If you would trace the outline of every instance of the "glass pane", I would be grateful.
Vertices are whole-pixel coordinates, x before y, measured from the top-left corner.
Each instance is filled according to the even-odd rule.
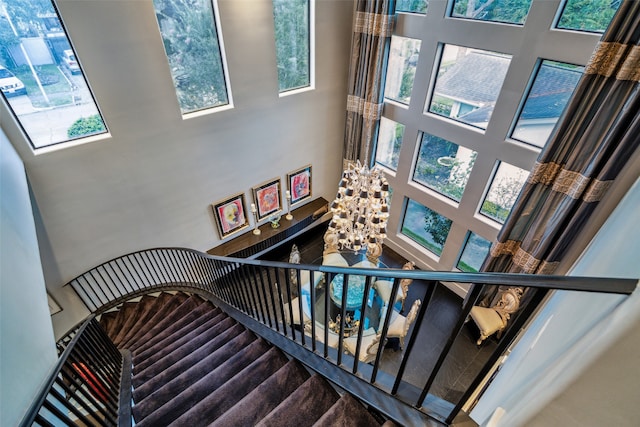
[[[493,52],[468,48],[454,45],[445,45],[440,64],[433,96],[428,112],[450,117],[462,122],[485,129],[489,121],[497,98],[501,88],[512,56]]]
[[[451,220],[414,201],[409,199],[407,204],[401,232],[424,247],[438,255],[441,255],[443,247],[449,232],[452,222]]]
[[[483,238],[472,232],[469,232],[468,238],[460,258],[457,264],[458,269],[465,272],[478,272],[490,250],[491,242]]]
[[[496,172],[489,190],[481,207],[481,213],[503,224],[507,217],[528,177],[529,172],[514,166],[507,163],[501,162]]]
[[[584,67],[545,60],[542,63],[512,134],[513,138],[541,147],[546,144],[557,121],[569,100],[584,70]]]
[[[427,10],[428,4],[428,0],[398,0],[396,3],[396,12],[408,12],[425,14]]]
[[[607,28],[620,5],[620,0],[567,0],[560,19],[557,25],[558,28],[565,29],[603,33]]]
[[[396,36],[392,36],[390,50],[385,87],[385,98],[390,99],[405,104],[409,104],[417,64],[418,60],[421,41],[414,39]]]
[[[438,192],[459,202],[461,198],[477,155],[477,152],[458,145],[447,140],[423,132],[420,150],[413,177],[414,180]]]
[[[273,0],[273,7],[279,90],[280,92],[310,86],[310,60],[309,0]]]
[[[216,21],[211,0],[194,0],[187,2],[179,0],[153,0],[155,10],[179,103],[183,114],[209,108],[228,104],[228,99]]]
[[[452,16],[477,20],[490,21],[518,24],[524,24],[532,0],[456,0],[452,12]]]
[[[3,95],[28,136],[33,148],[40,148],[106,132],[106,127],[93,98],[66,33],[50,0],[39,1],[27,4],[22,0],[4,0],[0,5],[0,13],[4,4],[6,14],[0,14],[0,86]]]
[[[394,121],[381,117],[380,127],[379,127],[375,162],[394,170],[397,170],[398,164],[398,160],[402,142],[405,126]]]

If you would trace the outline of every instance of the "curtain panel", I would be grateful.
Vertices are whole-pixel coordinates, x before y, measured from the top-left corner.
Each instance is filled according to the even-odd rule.
[[[640,97],[639,93],[640,69],[640,2],[628,0],[623,2],[592,56],[570,102],[558,123],[551,139],[541,153],[507,220],[480,271],[553,274],[575,239],[581,231],[595,208],[639,145],[640,139]]]
[[[540,154],[512,210],[479,271],[536,274],[554,274],[600,201],[640,144],[640,1],[625,0],[621,4],[610,25],[597,46],[574,93],[547,144]],[[490,306],[495,303],[500,288],[493,286],[484,289],[479,305]],[[522,296],[521,307],[534,297],[526,288]]]
[[[359,160],[368,166],[372,164],[376,133],[381,116],[384,102],[384,87],[389,47],[395,19],[395,0],[357,0],[355,8],[349,73],[347,105],[343,157],[343,169]]]

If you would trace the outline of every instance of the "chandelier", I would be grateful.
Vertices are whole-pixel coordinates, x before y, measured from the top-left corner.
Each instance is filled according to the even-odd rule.
[[[362,166],[359,161],[356,165],[350,165],[348,169],[343,172],[336,197],[330,206],[332,217],[325,235],[325,242],[328,248],[340,250],[352,250],[357,253],[364,247],[369,255],[376,257],[380,255],[383,241],[386,237],[386,227],[389,215],[389,207],[387,199],[389,194],[389,185],[382,171],[376,167],[370,169],[366,166]]]

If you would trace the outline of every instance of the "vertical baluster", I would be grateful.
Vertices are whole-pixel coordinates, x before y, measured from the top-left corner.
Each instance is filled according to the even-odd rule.
[[[133,266],[135,260],[135,265],[137,265],[137,267],[136,271],[141,272],[144,277],[143,285],[142,289],[146,289],[152,281],[147,273],[146,268],[143,268],[141,264],[139,258],[140,258],[140,254],[141,253],[138,252],[131,254],[130,258]]]
[[[330,284],[334,279],[336,275],[333,273],[327,273],[327,281],[325,287],[325,292],[324,299],[325,297],[324,306],[324,316],[325,320],[324,325],[324,357],[327,358],[328,356],[329,330],[329,325],[330,315],[329,311],[330,301]]]
[[[72,287],[92,313],[94,311],[99,307],[98,302],[93,299],[78,280],[80,278],[77,278],[70,282]]]
[[[128,258],[124,257],[116,260],[116,264],[120,270],[127,279],[127,282],[133,290],[137,290],[141,287],[137,284],[136,278],[129,267],[128,262],[127,264]],[[122,269],[123,266],[126,271],[126,274]]]
[[[273,309],[274,313],[274,321],[276,329],[279,333],[280,329],[280,323],[278,320],[278,312],[282,316],[283,332],[286,337],[286,330],[284,318],[284,310],[282,301],[282,297],[279,290],[277,286],[277,281],[273,279],[272,275],[274,269],[269,267],[265,268],[266,279],[266,283],[268,287],[268,293],[270,296]],[[280,302],[276,304],[276,298]],[[278,307],[281,309],[278,311]]]
[[[446,358],[465,322],[473,306],[478,301],[482,286],[475,286],[468,295],[468,296],[463,305],[461,314],[449,335],[448,339],[440,353],[440,354],[424,387],[419,399],[416,403],[418,407],[422,406],[424,400],[443,364]]]

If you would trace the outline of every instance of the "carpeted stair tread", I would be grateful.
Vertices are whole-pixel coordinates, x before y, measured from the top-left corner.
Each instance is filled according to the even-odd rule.
[[[187,299],[188,295],[183,292],[180,292],[173,294],[166,292],[162,292],[157,299],[158,299],[161,304],[156,312],[148,321],[146,325],[136,332],[127,342],[127,348],[129,348],[138,340],[144,336],[175,309]]]
[[[162,292],[155,297],[152,305],[148,306],[146,311],[140,314],[137,321],[126,333],[120,343],[120,348],[128,348],[128,344],[139,334],[144,333],[154,325],[153,318],[161,309],[163,305],[167,303],[173,296],[172,294],[166,292]]]
[[[103,329],[104,329],[108,336],[111,336],[112,327],[115,321],[118,314],[118,311],[110,311],[100,315],[100,318],[99,323]]]
[[[109,336],[111,339],[113,341],[120,331],[123,325],[131,314],[135,311],[137,306],[137,302],[131,302],[127,301],[122,304],[118,311],[115,319],[110,328]]]
[[[194,299],[188,298],[178,305],[172,307],[172,309],[163,313],[163,317],[146,333],[137,337],[129,342],[129,347],[134,355],[138,354],[157,344],[167,336],[162,334],[172,333],[184,328],[188,330],[193,321],[200,323],[200,317],[212,308],[211,303],[198,303],[198,299]]]
[[[279,427],[294,426],[380,426],[379,422],[357,399],[348,394],[341,396],[318,374],[310,375],[300,362],[288,359],[278,348],[258,337],[251,331],[210,302],[196,294],[179,291],[154,293],[120,304],[119,310],[103,313],[99,322],[121,349],[129,349],[132,354],[132,399],[135,403],[131,410],[136,426],[275,426]]]
[[[205,425],[217,418],[225,412],[261,383],[266,380],[286,364],[288,360],[278,348],[272,346],[269,350],[244,369],[213,392],[199,401],[169,425],[174,427],[183,426],[198,426]]]
[[[177,339],[189,334],[192,330],[200,327],[212,319],[222,315],[223,317],[217,319],[222,320],[228,316],[216,307],[209,307],[209,303],[199,306],[190,313],[195,315],[195,318],[187,319],[180,319],[172,326],[160,331],[156,331],[157,335],[152,338],[148,344],[141,345],[134,353],[133,359],[134,363],[139,363],[154,354],[162,352]]]
[[[167,363],[173,363],[184,355],[196,350],[210,341],[217,335],[233,325],[235,321],[227,316],[221,315],[210,319],[187,333],[183,335],[178,332],[171,334],[167,334],[167,339],[162,341],[158,345],[153,347],[148,351],[143,354],[133,356],[134,372],[140,373],[162,359]],[[172,356],[175,352],[178,356]]]
[[[214,370],[204,375],[196,382],[177,395],[173,396],[169,402],[160,406],[148,415],[144,417],[136,404],[132,410],[137,427],[149,426],[166,425],[176,419],[218,388],[222,386],[244,368],[257,360],[272,347],[262,339],[257,339]]]
[[[310,377],[309,373],[303,368],[301,364],[294,360],[291,360],[285,365],[254,389],[247,395],[208,426],[211,427],[246,426],[252,426],[269,413]]]
[[[256,339],[255,335],[237,323],[233,328],[227,331],[222,339],[229,340],[226,344],[215,351],[201,358],[201,360],[195,360],[201,354],[194,356],[192,360],[185,360],[172,366],[166,370],[135,388],[133,395],[134,401],[140,404],[144,399],[162,389],[162,393],[171,395],[171,393],[176,394],[182,390],[191,383],[196,381],[205,374],[214,370]],[[156,399],[159,395],[155,395],[152,399]]]
[[[133,359],[134,363],[138,366],[144,361],[161,356],[163,352],[169,352],[185,343],[210,328],[215,326],[229,317],[217,308],[206,313],[202,317],[202,322],[192,322],[190,327],[174,333],[177,338],[170,340],[164,340],[142,352],[138,352]],[[174,335],[169,336],[173,338]]]
[[[341,427],[345,426],[354,427],[369,427],[379,425],[379,422],[368,412],[364,406],[349,394],[343,394],[340,398],[330,409],[323,414],[321,418],[316,421],[313,427]]]
[[[335,390],[319,375],[315,374],[308,379],[308,380],[257,424],[255,426],[266,427],[298,427],[311,426],[338,400],[339,396]]]
[[[137,347],[146,343],[153,338],[153,334],[149,335],[152,331],[158,327],[158,324],[162,322],[178,307],[189,297],[187,294],[181,292],[174,295],[168,300],[161,307],[148,322],[148,326],[143,331],[139,331],[126,343],[127,347],[125,348],[132,350]]]
[[[150,295],[144,295],[135,305],[135,309],[128,316],[122,324],[118,332],[112,340],[118,347],[125,337],[133,330],[134,326],[138,321],[142,315],[146,313],[156,301],[156,298]]]

